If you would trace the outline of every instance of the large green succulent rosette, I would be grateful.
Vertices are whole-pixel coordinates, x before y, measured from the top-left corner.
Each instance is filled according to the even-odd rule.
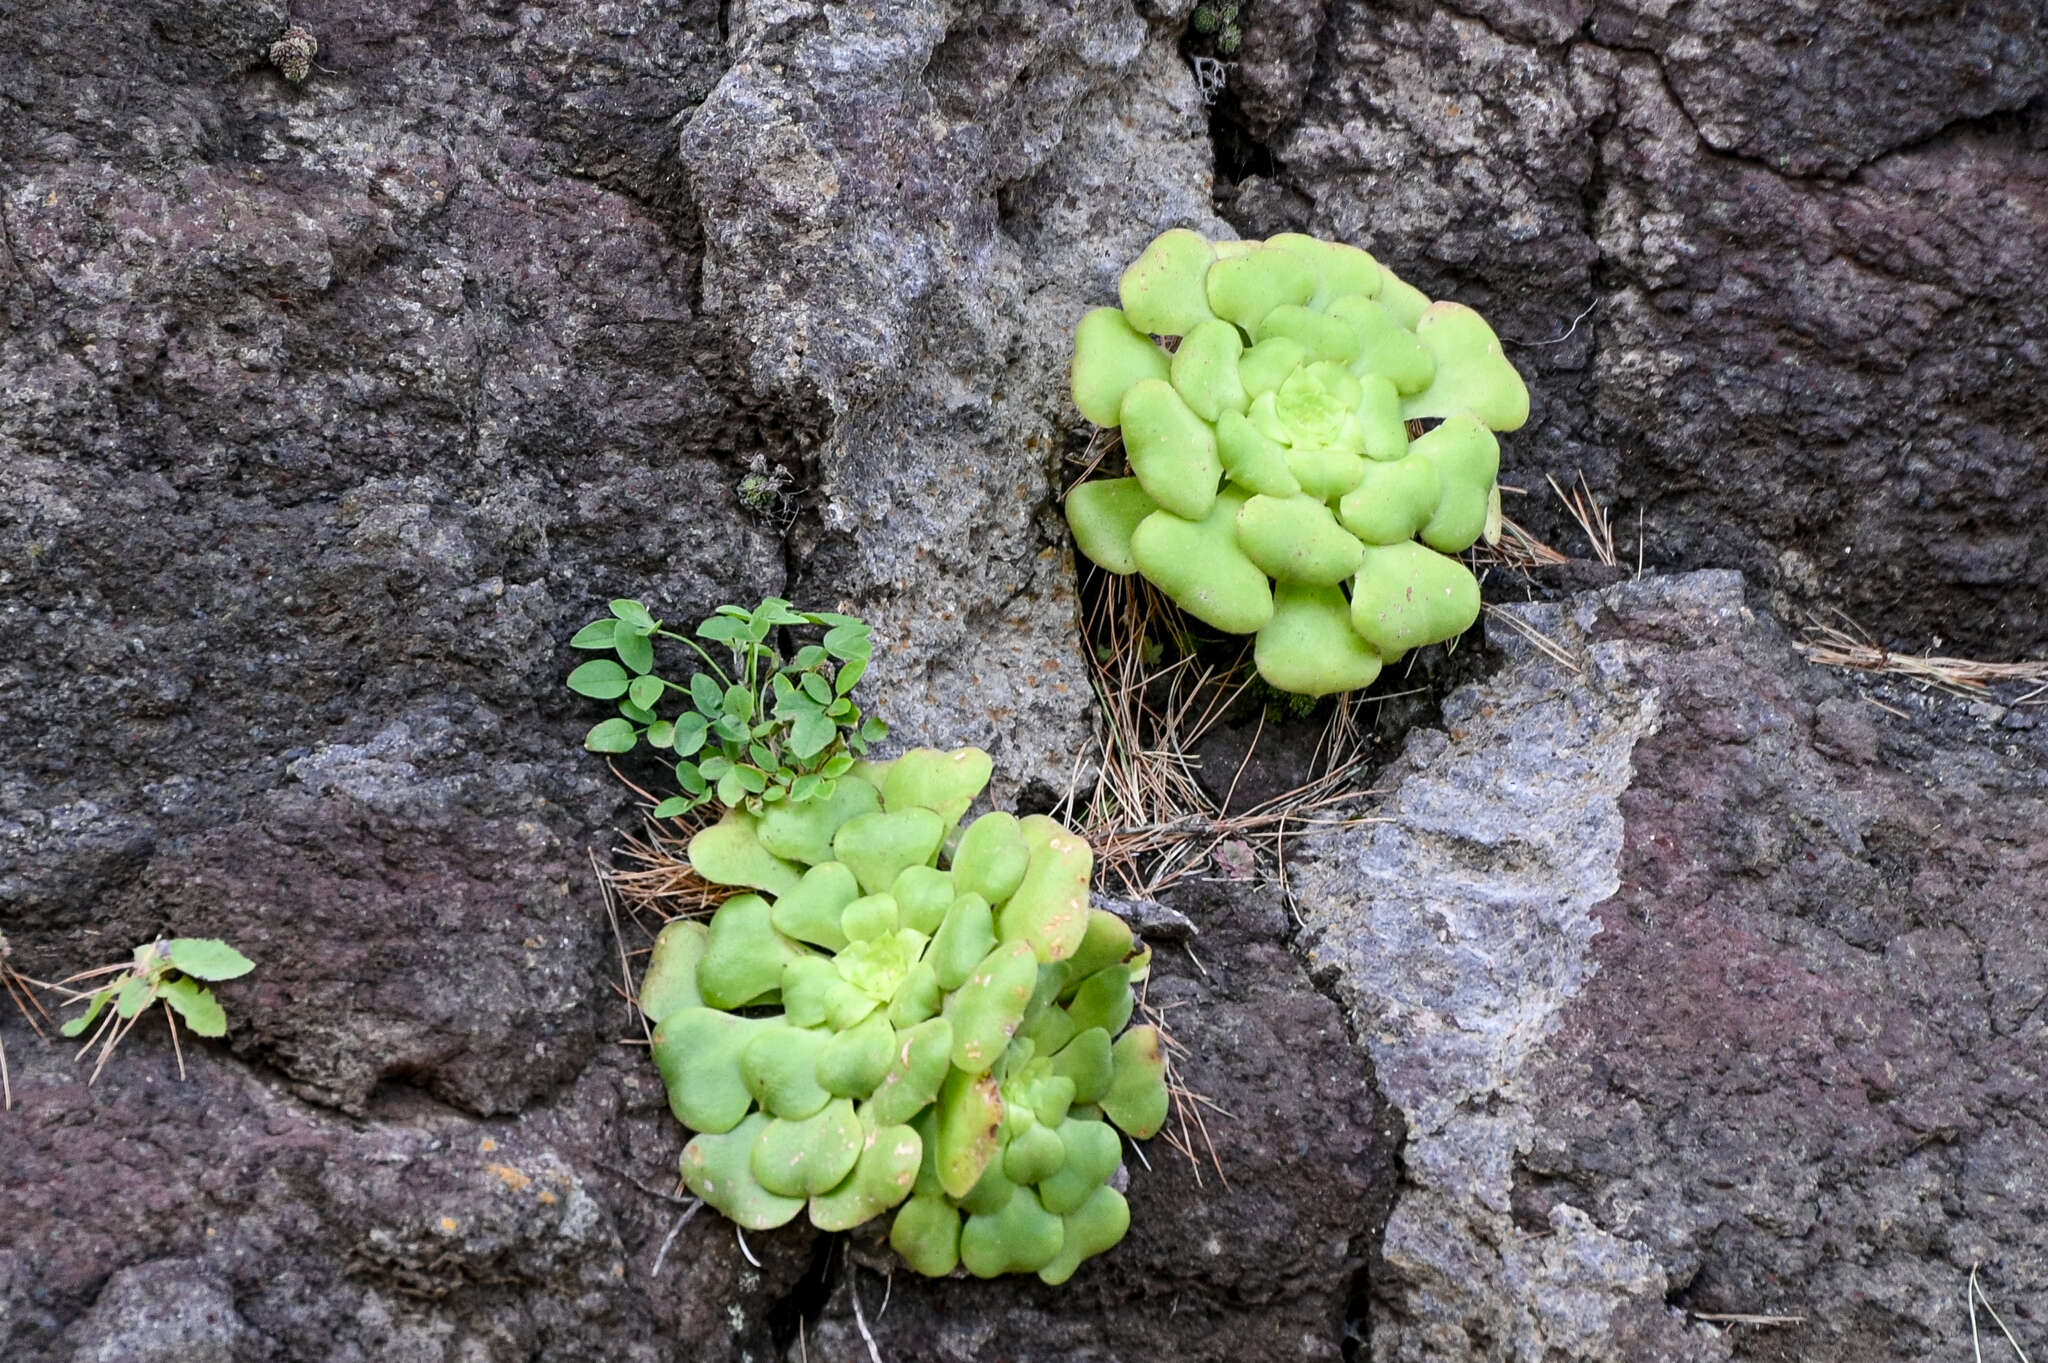
[[[915,749],[890,763],[860,764],[815,800],[731,812],[691,840],[688,859],[702,877],[735,890],[709,921],[675,920],[658,937],[639,994],[674,1116],[696,1133],[681,1156],[682,1179],[695,1194],[748,1230],[781,1226],[803,1213],[825,1231],[847,1230],[890,1213],[890,1244],[924,1275],[1032,1273],[1055,1285],[1124,1237],[1130,1212],[1119,1189],[1123,1136],[1152,1137],[1169,1109],[1161,1038],[1155,1027],[1129,1025],[1150,958],[1122,920],[1089,904],[1093,857],[1086,841],[1047,817],[989,813],[962,824],[993,771],[986,752]]]
[[[1529,393],[1484,319],[1460,303],[1430,301],[1358,248],[1299,235],[1215,243],[1180,229],[1159,236],[1121,276],[1120,307],[1091,310],[1076,328],[1072,396],[1083,415],[1101,427],[1120,427],[1131,475],[1081,483],[1066,500],[1078,549],[1111,574],[1140,573],[1189,614],[1224,632],[1256,635],[1255,662],[1266,682],[1284,691],[1317,696],[1363,687],[1408,650],[1455,637],[1473,624],[1481,607],[1477,581],[1454,555],[1499,532],[1498,432],[1518,429],[1529,417]]]

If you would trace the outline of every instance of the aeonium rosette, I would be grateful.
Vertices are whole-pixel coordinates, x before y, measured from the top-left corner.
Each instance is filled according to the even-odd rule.
[[[1144,575],[1187,613],[1224,632],[1256,634],[1255,665],[1280,690],[1317,696],[1369,686],[1386,662],[1469,629],[1480,609],[1478,582],[1454,554],[1499,531],[1498,448],[1493,432],[1517,429],[1528,419],[1529,393],[1483,318],[1456,302],[1432,302],[1358,248],[1299,235],[1215,243],[1179,228],[1157,238],[1121,276],[1120,307],[1091,310],[1076,329],[1072,393],[1082,414],[1102,427],[1120,427],[1132,476],[1081,483],[1067,498],[1068,517],[1081,552],[1110,573]]]

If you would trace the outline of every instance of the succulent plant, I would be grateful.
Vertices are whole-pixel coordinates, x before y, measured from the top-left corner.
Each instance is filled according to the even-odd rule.
[[[639,993],[674,1115],[694,1132],[680,1165],[691,1191],[748,1230],[781,1226],[805,1210],[818,1228],[845,1231],[894,1210],[889,1241],[918,1272],[939,1277],[961,1266],[980,1278],[1029,1271],[1054,1284],[1123,1238],[1130,1214],[1118,1186],[1123,1133],[1143,1140],[1159,1131],[1169,1106],[1160,1036],[1153,1026],[1127,1026],[1150,958],[1121,919],[1089,905],[1093,856],[1086,842],[1047,817],[989,813],[961,824],[993,772],[986,752],[915,749],[888,763],[858,763],[826,799],[733,810],[691,839],[688,859],[703,878],[739,890],[706,923],[679,919],[661,931]]]
[[[1112,574],[1141,573],[1189,614],[1226,633],[1254,634],[1259,675],[1279,690],[1315,696],[1363,687],[1406,651],[1462,634],[1479,615],[1479,585],[1455,554],[1498,532],[1498,431],[1516,430],[1528,419],[1529,393],[1487,323],[1467,306],[1429,300],[1359,248],[1300,235],[1215,243],[1179,228],[1156,238],[1120,278],[1120,308],[1094,308],[1077,327],[1071,388],[1080,413],[1099,426],[1119,426],[1132,476],[1084,482],[1068,494],[1067,515],[1081,553]]]

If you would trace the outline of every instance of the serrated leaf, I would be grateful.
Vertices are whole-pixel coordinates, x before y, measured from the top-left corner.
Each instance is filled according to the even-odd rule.
[[[703,716],[691,713],[682,715],[675,723],[672,749],[679,757],[689,757],[701,750],[708,734],[708,724]]]
[[[645,636],[615,632],[614,649],[623,663],[635,673],[648,673],[653,665],[653,650],[651,640]]]
[[[620,664],[610,659],[594,659],[577,667],[567,678],[568,688],[588,697],[605,700],[617,699],[627,693],[630,680],[629,674]]]
[[[657,623],[645,607],[638,600],[611,600],[609,607],[613,615],[637,634],[644,635],[651,634],[657,627]]]
[[[613,646],[616,621],[612,619],[602,619],[586,625],[571,638],[570,645],[575,648],[589,650],[610,650]]]
[[[66,1037],[74,1037],[83,1033],[99,1016],[114,996],[116,986],[109,986],[94,993],[88,1001],[86,1013],[63,1024],[59,1031]]]
[[[650,746],[659,749],[671,749],[674,741],[675,725],[668,721],[656,721],[649,725],[644,735]]]
[[[176,969],[197,979],[208,981],[222,981],[238,978],[254,969],[254,962],[221,939],[195,939],[177,938],[166,943],[170,962]]]
[[[634,705],[651,711],[661,698],[667,686],[659,677],[651,675],[643,675],[632,680],[627,693]]]
[[[161,990],[165,1003],[178,1012],[192,1032],[203,1037],[217,1038],[225,1035],[227,1028],[226,1014],[211,992],[189,978],[168,981]]]
[[[689,811],[693,802],[683,797],[677,796],[664,799],[655,806],[652,812],[652,817],[665,819],[679,817]]]
[[[689,687],[694,706],[706,717],[715,717],[723,713],[724,688],[709,674],[699,673],[691,677]]]
[[[604,721],[593,727],[586,735],[585,746],[587,750],[605,753],[621,753],[630,751],[636,746],[638,737],[636,729],[632,723],[622,718],[612,718]]]

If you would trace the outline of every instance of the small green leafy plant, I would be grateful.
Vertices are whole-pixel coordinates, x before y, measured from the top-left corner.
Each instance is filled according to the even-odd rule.
[[[584,743],[590,751],[621,754],[642,743],[673,754],[679,794],[658,803],[655,816],[672,818],[711,802],[757,812],[780,802],[796,804],[833,796],[836,783],[888,729],[880,720],[864,717],[851,695],[871,656],[870,627],[854,616],[799,611],[780,598],[766,598],[752,611],[728,604],[698,624],[693,637],[668,630],[638,600],[612,600],[609,616],[586,625],[570,640],[573,648],[616,654],[581,664],[567,678],[569,688],[590,698],[619,701],[619,715],[591,728]],[[684,682],[670,681],[654,672],[654,640],[677,640],[696,652],[703,666]],[[770,643],[776,629],[822,628],[820,642],[802,645],[786,660]],[[698,641],[725,648],[729,665],[723,667]],[[662,713],[670,699],[684,700],[679,713]]]
[[[254,969],[254,963],[221,939],[159,939],[135,948],[131,961],[112,964],[71,977],[60,985],[87,1009],[60,1028],[66,1038],[81,1035],[98,1020],[99,1024],[80,1056],[99,1046],[100,1053],[91,1078],[96,1079],[114,1050],[150,1006],[160,1000],[167,1005],[166,1018],[177,1054],[181,1079],[185,1074],[173,1013],[199,1037],[223,1037],[227,1028],[226,1015],[210,989],[199,983],[235,979]],[[111,976],[109,982],[89,990],[70,988],[75,982]]]

